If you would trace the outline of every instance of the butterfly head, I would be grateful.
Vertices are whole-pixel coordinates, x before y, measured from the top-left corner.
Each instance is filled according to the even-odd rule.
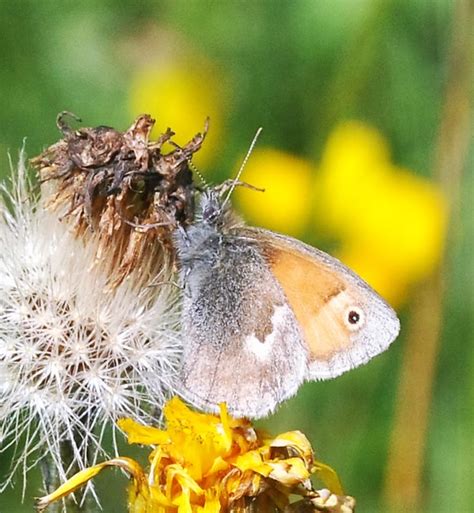
[[[208,228],[219,231],[234,224],[236,217],[232,210],[230,203],[223,196],[223,189],[219,187],[214,188],[209,188],[202,193],[197,203],[196,216],[195,223]]]
[[[198,210],[197,215],[202,223],[212,226],[218,224],[220,219],[222,218],[223,210],[223,202],[218,191],[214,189],[209,189],[203,193],[198,204]]]

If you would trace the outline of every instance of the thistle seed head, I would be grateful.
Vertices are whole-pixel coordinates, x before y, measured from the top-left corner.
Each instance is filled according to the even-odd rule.
[[[157,143],[149,143],[150,118],[142,115],[125,134],[103,127],[73,131],[62,126],[65,136],[34,161],[43,183],[40,198],[34,198],[26,178],[25,164],[22,158],[12,187],[3,189],[3,199],[0,203],[0,384],[0,449],[17,444],[18,453],[14,467],[21,465],[28,470],[46,450],[55,461],[61,480],[69,473],[61,456],[61,443],[68,442],[74,454],[68,465],[83,468],[91,464],[102,451],[102,437],[106,424],[124,416],[151,423],[168,397],[177,391],[174,382],[181,352],[179,337],[179,291],[173,284],[174,254],[169,242],[177,222],[187,223],[194,190],[187,166],[186,146],[164,156],[160,151],[162,141],[172,136],[169,130]]]

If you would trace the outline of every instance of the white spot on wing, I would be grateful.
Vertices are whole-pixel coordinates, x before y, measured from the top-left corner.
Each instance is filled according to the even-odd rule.
[[[273,332],[267,336],[263,342],[258,339],[254,334],[246,337],[245,342],[245,348],[250,352],[256,356],[258,360],[264,361],[268,358],[271,352],[274,339]]]
[[[264,341],[262,341],[253,333],[245,338],[244,344],[246,349],[257,357],[258,360],[263,361],[267,360],[271,354],[275,340],[276,335],[288,321],[288,314],[292,313],[287,305],[276,306],[271,319],[273,331],[267,335]]]

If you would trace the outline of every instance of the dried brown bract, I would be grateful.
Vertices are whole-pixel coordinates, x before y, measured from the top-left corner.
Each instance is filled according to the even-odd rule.
[[[352,496],[337,495],[326,489],[321,490],[312,490],[308,491],[306,497],[302,500],[293,503],[285,508],[284,513],[315,513],[319,512],[334,513],[351,513],[355,512],[356,502]]]
[[[62,219],[70,223],[78,237],[98,239],[96,259],[110,271],[110,282],[112,286],[119,284],[132,271],[145,265],[144,279],[156,270],[162,268],[165,262],[173,259],[171,236],[178,223],[185,226],[192,221],[194,206],[194,187],[189,162],[193,154],[200,149],[207,131],[207,122],[204,132],[197,134],[185,147],[180,147],[171,141],[174,133],[169,129],[155,141],[148,140],[155,121],[147,114],[139,116],[127,131],[123,132],[104,126],[74,130],[66,122],[67,117],[79,119],[68,111],[58,114],[57,124],[64,137],[31,161],[33,166],[38,169],[46,208],[55,212]],[[162,148],[167,141],[175,148],[171,152],[163,153]]]

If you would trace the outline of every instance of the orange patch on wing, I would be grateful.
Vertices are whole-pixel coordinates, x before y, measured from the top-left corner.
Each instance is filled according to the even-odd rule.
[[[329,360],[335,353],[348,347],[351,342],[350,333],[344,323],[344,313],[348,300],[345,281],[338,276],[337,272],[329,268],[325,265],[305,255],[290,249],[273,246],[268,253],[271,269],[281,286],[285,294],[299,324],[311,354],[312,359],[321,360]]]

